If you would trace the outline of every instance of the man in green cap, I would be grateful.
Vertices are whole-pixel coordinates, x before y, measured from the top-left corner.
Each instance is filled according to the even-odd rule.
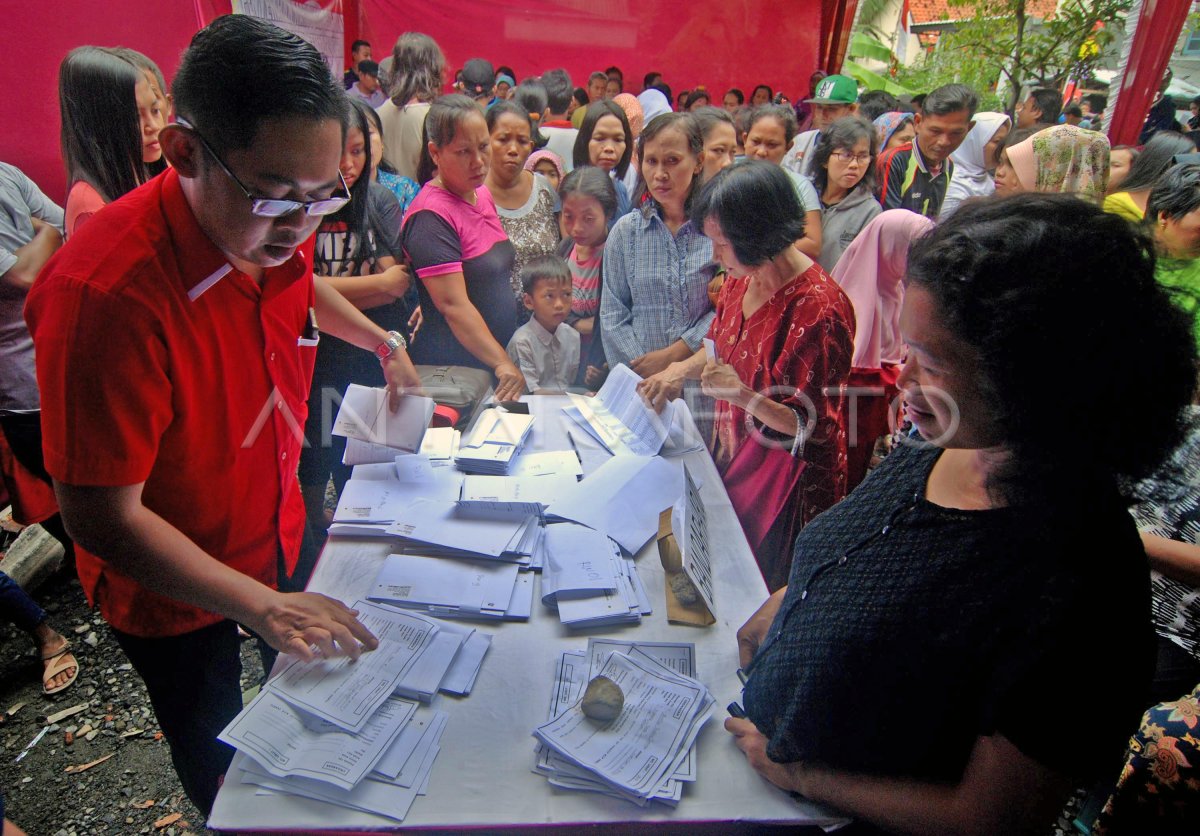
[[[830,75],[821,80],[816,87],[814,96],[804,101],[811,105],[813,129],[798,134],[781,163],[784,167],[798,174],[811,176],[810,168],[812,156],[821,132],[825,130],[837,120],[857,112],[858,88],[855,79],[842,75]]]

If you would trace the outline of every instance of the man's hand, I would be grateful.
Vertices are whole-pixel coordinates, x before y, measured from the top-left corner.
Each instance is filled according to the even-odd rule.
[[[505,362],[497,366],[494,371],[497,379],[494,395],[496,401],[504,401],[517,400],[526,393],[527,385],[525,378],[516,365],[511,362]]]
[[[420,376],[408,355],[406,350],[398,347],[382,364],[383,373],[389,393],[389,408],[394,412],[399,409],[401,395],[408,394],[421,394],[421,381]]]
[[[739,648],[739,663],[743,669],[748,666],[762,643],[781,606],[787,590],[786,586],[771,595],[737,632],[737,637]]]
[[[772,784],[787,791],[794,792],[800,791],[798,773],[803,769],[800,763],[782,764],[772,761],[766,754],[767,739],[750,720],[730,717],[725,720],[724,726],[727,731],[734,735],[735,743],[743,752],[752,768]]]
[[[676,347],[679,343],[675,343],[665,348],[649,352],[631,361],[630,368],[643,378],[647,378],[662,372],[673,362],[685,359],[690,355],[690,351],[683,356],[678,356],[679,352]]]
[[[297,656],[306,661],[311,661],[315,656],[312,646],[316,646],[322,656],[329,657],[344,655],[357,659],[363,651],[376,649],[379,641],[356,617],[358,613],[336,600],[316,593],[282,593],[272,591],[273,596],[260,618],[247,625],[276,650]]]

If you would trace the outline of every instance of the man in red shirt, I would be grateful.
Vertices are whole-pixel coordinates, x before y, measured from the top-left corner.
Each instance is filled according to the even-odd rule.
[[[338,171],[346,125],[345,98],[316,49],[297,37],[247,15],[218,18],[193,38],[172,87],[178,122],[163,129],[160,139],[172,169],[100,211],[46,266],[29,295],[25,315],[35,342],[46,468],[55,481],[64,521],[78,546],[78,572],[88,599],[98,606],[147,687],[186,793],[207,815],[233,752],[215,736],[241,708],[238,622],[253,631],[272,648],[307,658],[373,649],[377,641],[344,604],[320,595],[290,591],[305,520],[296,475],[319,322],[321,329],[379,355],[392,392],[420,384],[400,336],[384,332],[312,273],[312,236],[321,218],[344,205],[349,195]]]

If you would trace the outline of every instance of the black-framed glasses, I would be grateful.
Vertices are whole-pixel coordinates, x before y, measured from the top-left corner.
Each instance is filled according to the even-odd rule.
[[[338,175],[343,195],[312,201],[302,201],[268,198],[254,195],[231,170],[196,128],[185,119],[176,117],[176,123],[192,132],[199,140],[205,150],[251,202],[251,212],[258,217],[277,218],[285,216],[302,209],[310,216],[326,216],[336,212],[348,204],[351,199],[349,189],[340,171]]]

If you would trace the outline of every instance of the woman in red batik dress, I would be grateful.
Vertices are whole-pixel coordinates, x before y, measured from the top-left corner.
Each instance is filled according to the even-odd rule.
[[[808,521],[843,498],[846,491],[846,402],[840,393],[850,375],[855,318],[850,300],[821,267],[791,245],[803,234],[797,196],[785,172],[767,163],[745,162],[722,171],[701,191],[692,213],[713,243],[714,255],[729,271],[709,334],[717,357],[707,357],[706,348],[640,383],[639,391],[655,409],[679,396],[685,379],[700,379],[705,392],[718,400],[712,454],[768,587],[773,591],[787,583],[795,535]]]

